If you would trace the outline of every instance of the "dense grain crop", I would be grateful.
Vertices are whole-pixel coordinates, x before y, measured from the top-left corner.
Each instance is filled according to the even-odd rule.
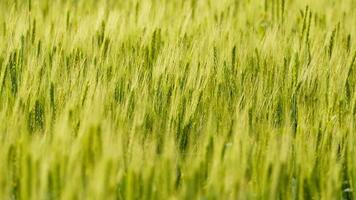
[[[356,0],[184,0],[4,0],[0,1],[0,199],[247,199],[355,199],[356,185]]]

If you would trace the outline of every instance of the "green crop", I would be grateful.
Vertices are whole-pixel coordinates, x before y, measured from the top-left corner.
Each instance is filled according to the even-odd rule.
[[[0,199],[256,199],[356,199],[356,174],[356,0],[346,0],[135,0],[0,0]]]

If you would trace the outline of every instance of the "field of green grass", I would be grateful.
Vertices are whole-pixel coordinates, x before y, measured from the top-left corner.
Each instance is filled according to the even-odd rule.
[[[168,199],[222,199],[356,199],[356,0],[52,0],[0,0],[0,200],[47,200]]]

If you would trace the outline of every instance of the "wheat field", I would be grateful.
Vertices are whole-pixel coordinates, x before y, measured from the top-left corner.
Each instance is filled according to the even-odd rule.
[[[129,0],[0,0],[0,199],[8,200],[135,199],[198,199],[202,200],[219,199],[356,199],[356,171],[356,0]]]

